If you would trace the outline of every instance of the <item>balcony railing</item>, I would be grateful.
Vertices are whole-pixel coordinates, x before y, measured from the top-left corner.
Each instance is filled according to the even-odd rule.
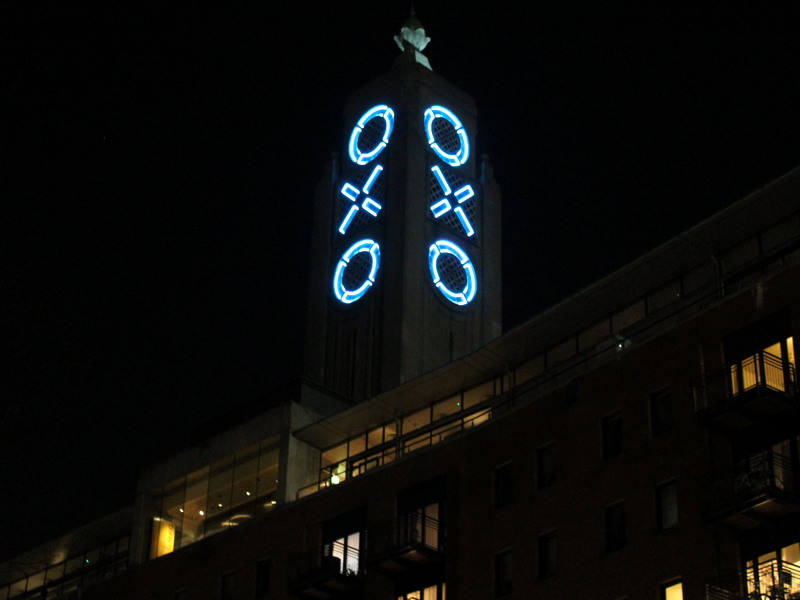
[[[695,398],[698,415],[705,424],[728,433],[738,433],[754,425],[770,423],[777,419],[783,419],[790,414],[800,412],[800,398],[798,392],[795,367],[787,361],[766,352],[759,352],[742,361],[710,374],[699,380],[695,386]]]
[[[761,563],[755,568],[751,567],[746,570],[744,576],[733,576],[725,583],[718,585],[706,584],[706,600],[800,600],[800,567],[793,564],[772,559]]]
[[[426,571],[438,568],[444,563],[445,551],[445,531],[438,519],[425,516],[418,511],[399,518],[376,529],[371,538],[370,563],[388,575],[402,575],[412,571]]]
[[[299,598],[344,597],[361,587],[364,573],[363,563],[359,549],[337,542],[314,548],[290,559],[289,592]],[[362,534],[362,540],[366,537]]]
[[[747,460],[747,467],[732,473],[712,476],[702,482],[705,515],[708,521],[715,521],[746,512],[753,517],[759,517],[759,511],[765,515],[778,516],[782,513],[800,510],[800,494],[798,489],[800,481],[800,472],[797,465],[789,457],[772,450],[768,450],[752,456]]]

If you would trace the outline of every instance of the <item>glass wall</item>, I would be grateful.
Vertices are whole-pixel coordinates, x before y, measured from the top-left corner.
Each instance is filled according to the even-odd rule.
[[[356,477],[373,468],[393,462],[401,455],[441,442],[450,437],[488,421],[491,417],[491,408],[481,404],[503,392],[504,378],[500,377],[426,406],[395,421],[387,423],[351,438],[322,452],[319,482],[300,490],[298,496],[302,497],[326,487],[344,482],[349,477]]]
[[[68,559],[46,567],[6,586],[0,586],[0,600],[14,599],[21,600],[46,598],[60,599],[75,598],[78,590],[89,583],[110,577],[127,569],[129,541],[129,537],[125,536],[110,541],[101,546],[92,548],[86,552],[70,555]]]
[[[279,438],[275,436],[170,482],[157,497],[157,512],[154,517],[150,553],[151,558],[158,557],[241,523],[270,510],[277,504],[279,453]]]

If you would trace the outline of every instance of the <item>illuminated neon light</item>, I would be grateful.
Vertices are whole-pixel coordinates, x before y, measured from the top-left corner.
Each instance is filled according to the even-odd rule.
[[[424,113],[424,125],[427,135],[427,140],[432,150],[446,163],[451,166],[457,167],[465,164],[469,157],[469,144],[466,131],[457,116],[449,110],[441,106],[434,105],[428,108]],[[459,139],[460,145],[459,149],[455,154],[451,154],[444,151],[436,141],[433,129],[433,125],[436,118],[444,118],[453,126]]]
[[[441,200],[435,204],[431,206],[431,210],[433,213],[435,218],[439,218],[439,217],[447,212],[451,209],[451,205],[446,198]]]
[[[367,193],[371,190],[372,186],[377,179],[380,174],[383,170],[383,165],[377,165],[373,170],[363,188],[363,192]]]
[[[359,210],[357,206],[352,206],[347,214],[344,219],[338,230],[343,236],[358,211]]]
[[[362,204],[362,207],[365,211],[374,216],[377,217],[378,213],[381,209],[381,205],[372,199],[367,197]]]
[[[441,170],[438,166],[433,166],[431,169],[439,184],[447,197],[451,193],[451,189],[444,176]]]
[[[467,200],[475,195],[473,188],[469,185],[466,185],[455,192],[454,191],[454,195],[458,201],[459,204],[461,204]]]
[[[457,305],[462,306],[470,303],[475,297],[477,290],[477,279],[474,267],[466,253],[455,243],[445,240],[438,240],[429,247],[429,267],[434,285],[439,289],[446,299]],[[449,289],[441,279],[438,269],[438,259],[443,254],[450,254],[456,257],[465,272],[466,278],[466,283],[463,290],[457,291]]]
[[[460,206],[453,209],[456,215],[464,228],[466,232],[468,237],[474,236],[474,230],[471,225],[466,215]]]
[[[369,289],[374,283],[380,264],[380,247],[378,243],[370,239],[364,239],[357,242],[347,249],[340,259],[336,267],[333,279],[333,290],[337,299],[343,303],[350,304],[361,298]],[[346,269],[349,263],[355,255],[362,252],[366,252],[370,255],[371,261],[371,267],[366,279],[357,289],[353,290],[346,289],[343,278]]]
[[[429,206],[435,219],[437,219],[444,215],[453,208],[449,201],[446,197]],[[454,211],[459,221],[462,225],[467,236],[471,237],[476,233],[466,214],[462,208],[456,207]],[[470,185],[464,185],[452,194],[461,205],[476,194]],[[452,191],[444,175],[438,166],[432,166],[431,170],[445,194],[445,196],[449,196]]]
[[[341,194],[345,196],[354,202],[358,199],[359,192],[358,188],[349,183],[345,183],[341,190]]]
[[[362,193],[366,196],[375,183],[383,170],[383,166],[377,165],[373,170],[368,178],[361,191],[349,182],[344,183],[340,191],[341,194],[356,204]],[[377,217],[382,207],[377,201],[367,196],[360,205],[352,206],[338,228],[339,233],[344,235],[358,212],[359,208],[362,208],[373,217]]]
[[[377,105],[365,112],[358,121],[351,134],[348,146],[348,154],[353,163],[364,165],[370,162],[378,156],[388,143],[393,130],[394,120],[394,113],[391,108],[385,105]],[[383,118],[385,128],[381,139],[376,146],[367,152],[362,152],[358,147],[358,141],[367,123],[374,118]]]

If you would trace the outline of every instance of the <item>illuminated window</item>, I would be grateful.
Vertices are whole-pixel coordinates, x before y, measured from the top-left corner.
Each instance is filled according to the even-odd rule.
[[[671,582],[661,586],[660,600],[683,600],[683,595],[682,584],[679,580],[678,582]]]
[[[606,552],[612,552],[620,549],[626,546],[626,528],[624,502],[619,502],[605,508],[605,528]]]
[[[658,530],[661,531],[673,527],[678,524],[678,515],[677,492],[675,480],[658,485],[656,488],[656,497],[657,523]]]
[[[445,583],[440,583],[435,585],[430,586],[420,589],[408,592],[397,597],[397,600],[446,600],[445,589]]]
[[[790,336],[782,340],[765,346],[760,350],[730,365],[730,378],[731,394],[735,396],[759,386],[778,391],[784,392],[791,388],[796,369],[793,338]]]
[[[494,566],[495,597],[499,597],[510,593],[513,589],[512,580],[512,554],[511,550],[507,550],[495,555]]]

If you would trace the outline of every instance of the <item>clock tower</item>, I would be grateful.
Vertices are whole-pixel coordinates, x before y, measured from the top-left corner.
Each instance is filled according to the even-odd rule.
[[[358,403],[475,350],[501,334],[500,192],[487,159],[476,154],[477,110],[473,99],[433,71],[423,51],[430,40],[413,12],[394,39],[402,51],[389,71],[351,96],[345,106],[341,150],[316,190],[305,370],[306,377]]]

